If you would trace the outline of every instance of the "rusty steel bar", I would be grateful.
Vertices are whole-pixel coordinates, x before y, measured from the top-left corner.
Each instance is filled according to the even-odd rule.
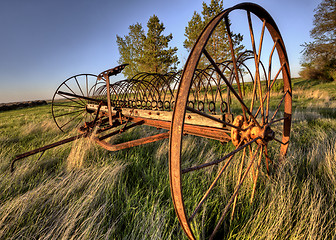
[[[56,92],[59,94],[61,94],[66,96],[75,97],[81,99],[83,99],[99,103],[102,102],[106,105],[107,103],[107,101],[103,101],[98,99],[96,99],[89,97],[81,96],[77,94],[70,93],[61,91]]]
[[[165,139],[169,137],[169,132],[165,132],[167,133],[163,133],[152,136],[142,138],[115,145],[108,143],[107,142],[103,140],[99,140],[99,138],[94,138],[95,141],[102,147],[110,151],[116,151],[125,149],[153,142]]]
[[[103,140],[116,135],[121,133],[121,131],[119,130],[117,130],[113,132],[98,138],[98,140],[102,141]],[[138,121],[130,125],[123,128],[123,132],[136,126],[143,125],[144,123],[144,121],[140,121],[142,120]]]
[[[47,150],[64,144],[87,136],[87,134],[85,133],[83,133],[76,136],[71,137],[57,142],[44,146],[22,154],[16,155],[15,159],[11,162],[11,172],[15,171],[14,170],[14,163],[19,160],[38,153],[41,152],[43,152]]]

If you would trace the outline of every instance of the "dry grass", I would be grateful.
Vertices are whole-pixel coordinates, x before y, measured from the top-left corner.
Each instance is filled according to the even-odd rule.
[[[23,110],[6,114],[0,113],[0,160],[0,239],[186,239],[178,223],[171,200],[168,175],[168,152],[169,144],[167,140],[113,153],[103,150],[91,143],[91,139],[83,139],[47,152],[39,161],[32,157],[18,163],[15,173],[10,175],[8,169],[10,160],[17,153],[67,137],[58,133],[49,120],[45,120],[49,109],[39,108],[43,112]],[[260,173],[254,201],[250,203],[251,189],[253,185],[252,174],[248,176],[240,191],[234,220],[225,226],[225,239],[334,239],[336,235],[336,122],[333,109],[323,109],[327,114],[320,109],[336,105],[331,94],[327,95],[321,90],[298,89],[293,96],[297,107],[293,114],[291,142],[287,158],[268,178],[264,165]],[[223,174],[215,193],[210,196],[210,203],[205,205],[200,221],[194,226],[200,239],[204,239],[210,223],[206,221],[208,213],[214,210],[219,216],[223,206],[231,195],[237,181],[240,156],[236,156],[229,167]],[[186,167],[201,161],[206,162],[216,160],[234,147],[203,138],[184,136],[182,156]],[[193,196],[187,204],[196,204],[203,192],[198,192],[200,186],[208,187],[211,177],[220,171],[218,167],[212,167],[185,178],[189,196]],[[116,143],[139,137],[153,135],[155,132],[145,127],[113,139]],[[273,97],[281,98],[282,93],[275,93]]]
[[[44,120],[38,123],[34,122],[29,122],[27,119],[27,123],[23,129],[22,134],[26,135],[42,133],[43,132],[50,131],[54,133],[58,132],[58,129],[55,128],[55,124],[53,120],[51,119],[47,119],[49,120]]]
[[[60,174],[41,183],[35,188],[4,202],[0,209],[0,239],[17,239],[23,236],[27,239],[34,239],[38,238],[47,239],[81,239],[103,238],[108,236],[113,229],[114,224],[118,222],[117,218],[106,227],[105,216],[110,210],[111,204],[106,197],[106,191],[113,191],[117,182],[126,166],[117,162],[110,166],[106,166],[98,169],[88,169]]]
[[[72,171],[70,170],[77,169],[81,169],[83,166],[85,157],[86,157],[88,152],[94,148],[95,142],[90,138],[82,138],[84,139],[79,139],[73,142],[71,149],[71,150],[67,159],[67,170]]]

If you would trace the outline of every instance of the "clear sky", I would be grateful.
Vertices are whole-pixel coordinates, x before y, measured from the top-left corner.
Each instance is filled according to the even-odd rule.
[[[174,37],[170,45],[179,47],[178,55],[182,68],[188,54],[183,47],[184,35],[184,30],[194,11],[201,12],[203,1],[189,0],[171,0],[167,1],[153,0],[144,0],[140,1],[130,0],[30,0],[0,0],[0,103],[18,101],[46,99],[51,99],[56,88],[67,78],[80,73],[89,73],[98,74],[103,71],[118,65],[119,54],[116,42],[116,35],[123,36],[128,34],[128,26],[137,22],[141,23],[145,27],[150,16],[156,14],[166,27],[165,35],[172,33]],[[291,67],[292,77],[298,76],[302,47],[299,45],[311,40],[308,33],[312,28],[314,10],[322,0],[255,0],[251,1],[258,4],[265,8],[275,20],[279,28],[285,43]],[[231,0],[224,0],[224,9],[245,1]],[[211,0],[205,0],[207,4]]]

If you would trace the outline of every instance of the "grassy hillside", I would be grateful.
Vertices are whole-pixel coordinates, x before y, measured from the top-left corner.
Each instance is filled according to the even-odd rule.
[[[9,172],[10,162],[15,155],[73,135],[76,131],[66,134],[61,134],[52,120],[50,106],[41,106],[32,108],[0,112],[0,239],[169,239],[185,239],[175,214],[170,194],[168,172],[168,140],[116,152],[109,152],[92,143],[90,139],[84,139],[47,151],[38,161],[38,155],[19,161],[13,174]],[[248,180],[242,189],[235,219],[227,228],[225,239],[331,239],[336,236],[336,97],[336,83],[328,83],[320,84],[316,81],[303,81],[295,78],[294,83],[292,134],[290,146],[287,158],[269,177],[263,168],[258,184],[253,204],[249,203],[252,180]],[[217,160],[228,148],[215,141],[190,136],[187,154],[196,157],[200,155]],[[152,130],[148,126],[131,131],[120,138],[116,137],[113,141],[119,142],[139,136],[150,135]],[[237,173],[238,163],[230,165],[230,173],[222,177],[229,179]],[[209,223],[200,226],[199,238],[203,237],[202,228],[207,228]],[[229,187],[222,185],[223,192],[233,190]],[[190,181],[190,185],[199,183]]]

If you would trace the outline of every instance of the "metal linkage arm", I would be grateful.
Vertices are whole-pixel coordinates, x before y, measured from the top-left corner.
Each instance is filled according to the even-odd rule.
[[[44,146],[22,154],[16,155],[15,159],[11,162],[11,172],[15,171],[14,170],[14,163],[19,160],[30,156],[36,154],[40,152],[43,152],[49,149],[62,145],[66,143],[71,142],[80,138],[86,137],[87,135],[87,133],[83,133],[76,136],[71,137],[57,142]]]
[[[86,100],[95,102],[100,103],[102,102],[105,106],[107,103],[106,101],[92,98],[79,95],[71,93],[60,91],[58,91],[57,94],[62,95],[73,97],[80,98],[80,99],[84,99]]]

